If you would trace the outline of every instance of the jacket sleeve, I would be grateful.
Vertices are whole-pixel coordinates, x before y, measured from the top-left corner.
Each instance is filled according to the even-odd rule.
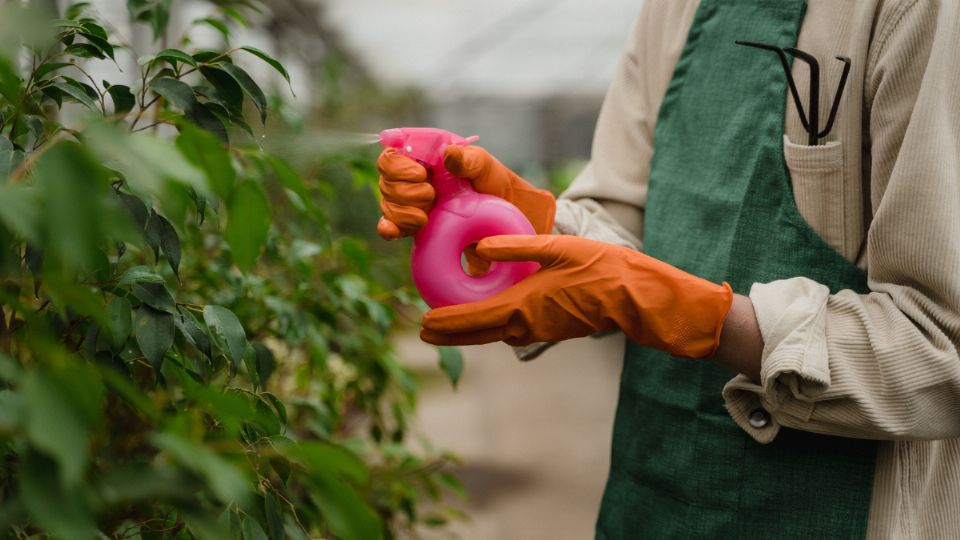
[[[960,2],[921,0],[909,3],[889,32],[876,35],[865,80],[865,112],[869,133],[868,171],[873,215],[866,242],[869,294],[861,295],[846,290],[832,296],[824,286],[802,277],[753,286],[750,294],[765,342],[759,385],[740,375],[723,389],[727,407],[734,419],[759,442],[771,442],[781,426],[840,436],[877,439],[944,439],[960,437],[960,160],[960,101],[955,90],[960,86],[960,64],[956,61],[960,32]]]
[[[686,31],[692,21],[698,1],[650,0],[642,4],[639,16],[620,59],[616,72],[601,109],[594,135],[590,162],[561,197],[558,203],[554,232],[579,236],[639,249],[642,238],[643,210],[646,200],[650,163],[653,152],[654,129],[660,104],[685,41]]]

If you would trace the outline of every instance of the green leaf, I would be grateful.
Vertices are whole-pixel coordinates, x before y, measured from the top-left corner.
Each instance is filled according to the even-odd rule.
[[[175,322],[177,327],[188,342],[209,358],[213,357],[209,335],[199,326],[191,313],[183,311],[180,315],[175,317]]]
[[[55,145],[40,158],[34,171],[34,185],[41,196],[42,220],[45,232],[44,254],[51,263],[46,268],[67,275],[72,268],[93,268],[100,257],[99,246],[110,236],[116,237],[115,230],[120,228],[121,222],[119,209],[109,195],[109,183],[106,170],[79,144],[64,141]]]
[[[194,203],[197,211],[198,224],[202,226],[205,219],[205,213],[207,205],[207,198],[197,193],[195,189],[191,187],[188,190],[188,194],[190,198]]]
[[[163,251],[167,261],[176,276],[179,280],[179,266],[181,258],[181,248],[179,236],[172,224],[166,219],[158,214],[154,214],[151,220],[157,220],[158,226],[159,244]]]
[[[172,0],[127,0],[127,5],[129,13],[135,20],[149,24],[153,31],[154,40],[160,39],[165,33],[169,23]]]
[[[138,283],[164,283],[165,279],[153,270],[145,266],[135,266],[126,270],[117,283],[122,286],[126,286]]]
[[[80,29],[84,27],[78,22],[74,20],[66,19],[54,19],[51,24],[56,28],[67,28]]]
[[[55,62],[53,63],[47,63],[39,65],[37,68],[34,75],[34,84],[42,80],[44,76],[52,72],[67,67],[72,66],[75,64],[60,62]]]
[[[162,218],[151,209],[143,233],[144,240],[153,251],[155,260],[159,262],[160,238],[160,219]]]
[[[246,17],[238,11],[238,10],[228,6],[220,6],[220,11],[235,21],[242,26],[247,27],[251,26]]]
[[[102,112],[96,100],[88,95],[85,91],[70,84],[56,82],[50,85],[50,87],[54,88],[67,95],[91,110],[97,112]]]
[[[173,105],[187,113],[191,113],[197,105],[196,97],[192,88],[184,82],[168,77],[159,77],[150,82],[149,86],[151,90],[161,96]]]
[[[281,505],[275,494],[271,491],[267,491],[264,496],[264,509],[267,525],[267,530],[270,540],[285,540],[283,525],[283,515]]]
[[[20,103],[21,86],[22,82],[14,64],[4,57],[0,57],[0,94],[10,103],[15,105]]]
[[[220,68],[234,79],[255,104],[260,113],[261,121],[265,123],[267,114],[267,100],[262,90],[252,78],[248,75],[246,71],[234,64],[226,63],[220,65]]]
[[[70,5],[64,13],[63,16],[69,19],[75,19],[81,15],[90,6],[90,2],[77,2]]]
[[[242,523],[242,536],[243,540],[270,540],[258,522],[251,517],[246,517]]]
[[[156,54],[154,58],[165,60],[175,67],[177,62],[189,65],[193,67],[197,67],[197,63],[194,58],[181,50],[173,49],[164,49],[164,50]]]
[[[228,221],[225,233],[227,241],[230,246],[234,262],[241,270],[246,271],[253,267],[267,239],[270,225],[270,211],[269,202],[265,193],[259,184],[250,180],[245,180],[238,185],[230,199],[228,209]]]
[[[365,540],[381,538],[381,532],[382,526],[379,518],[364,502],[352,487],[345,483],[334,478],[321,475],[311,479],[314,490],[309,494],[316,502],[335,537],[345,540]]]
[[[85,31],[98,37],[105,40],[108,39],[108,35],[105,29],[94,21],[95,20],[89,18],[85,18],[80,21],[82,27]]]
[[[114,60],[114,48],[106,39],[91,32],[86,31],[82,31],[78,33],[85,38],[105,56],[113,60]]]
[[[218,115],[213,112],[211,104],[201,102],[190,117],[191,121],[204,130],[216,136],[222,143],[229,144],[229,135],[225,124]]]
[[[271,406],[282,424],[287,424],[288,420],[288,415],[286,407],[280,399],[274,394],[267,392],[263,392],[261,395]]]
[[[89,98],[99,101],[100,95],[97,90],[87,83],[79,81],[71,77],[62,74],[58,76],[68,84],[84,92]]]
[[[244,93],[242,88],[232,76],[221,68],[228,63],[222,63],[215,66],[200,66],[200,72],[211,85],[215,91],[215,95],[211,96],[211,100],[222,103],[229,111],[238,115],[242,115],[243,97]]]
[[[114,104],[114,114],[122,119],[132,110],[136,103],[136,100],[129,86],[121,85],[111,85],[107,90]]]
[[[37,196],[36,190],[20,185],[0,185],[0,221],[10,228],[10,230],[28,240],[34,242],[38,241],[40,236],[41,210],[41,202]]]
[[[132,307],[129,301],[124,297],[116,297],[107,304],[107,314],[111,341],[115,349],[123,346],[129,337],[132,329]]]
[[[446,374],[455,388],[462,373],[464,364],[462,354],[458,348],[454,347],[439,346],[438,349],[440,356],[440,367]]]
[[[22,162],[25,156],[24,152],[15,148],[8,138],[4,137],[0,137],[0,184],[8,178],[19,166]]]
[[[75,56],[81,58],[89,58],[106,59],[106,54],[102,49],[96,45],[91,43],[74,43],[65,48],[62,54]]]
[[[450,473],[442,472],[438,476],[438,481],[462,500],[466,500],[468,498],[468,494],[464,485],[457,477]]]
[[[239,533],[239,529],[234,530],[226,524],[213,519],[211,515],[207,512],[192,510],[181,509],[178,514],[186,526],[185,531],[189,532],[189,538],[208,540],[237,540]],[[225,513],[236,516],[235,512],[228,510]],[[163,536],[164,540],[169,537]],[[149,538],[149,540],[156,540],[153,538]],[[145,536],[143,540],[147,540]]]
[[[171,314],[156,310],[146,305],[141,305],[136,311],[136,325],[135,332],[136,340],[143,354],[157,370],[158,369],[166,353],[173,344],[175,331],[174,319]]]
[[[364,463],[354,454],[345,448],[331,444],[318,442],[289,443],[280,448],[285,456],[306,466],[309,474],[318,473],[348,480],[359,483],[365,483],[369,478],[369,471]]]
[[[134,283],[130,291],[141,301],[157,310],[172,314],[176,313],[176,303],[165,285],[161,283],[142,283]]]
[[[235,367],[240,367],[247,344],[245,331],[239,320],[234,313],[225,307],[214,305],[204,306],[203,314],[205,322],[212,332],[215,340]]]
[[[221,105],[216,103],[207,103],[208,110],[221,121],[225,125],[231,125],[242,129],[252,137],[254,137],[252,129],[243,117],[242,113],[229,110]]]
[[[142,232],[146,228],[146,224],[149,217],[150,213],[143,201],[135,196],[123,193],[118,193],[117,196],[128,210],[131,216]]]
[[[151,195],[162,200],[168,200],[170,195],[170,182],[192,187],[201,193],[209,193],[209,188],[204,174],[184,157],[172,142],[161,137],[147,133],[138,133],[132,134],[115,124],[100,123],[91,126],[84,131],[87,146],[104,162],[109,163],[110,167],[121,174],[133,192],[139,195]]]
[[[90,2],[77,2],[72,4],[65,10],[65,17],[68,19],[76,19],[90,6]]]
[[[293,91],[289,74],[285,67],[278,61],[263,51],[253,47],[245,46],[247,47],[242,47],[242,49],[258,57],[270,65],[284,77],[290,87],[291,93],[293,95]]]
[[[156,433],[151,438],[153,444],[159,449],[171,455],[174,459],[204,478],[216,496],[226,503],[239,503],[246,499],[249,495],[246,478],[235,466],[228,462],[205,446],[170,433]]]
[[[266,386],[267,381],[276,369],[277,364],[272,351],[263,344],[259,342],[254,342],[252,346],[256,354],[256,371],[261,387]]]
[[[230,156],[224,144],[215,136],[208,132],[197,128],[187,123],[179,125],[180,133],[176,142],[177,147],[186,159],[199,168],[206,174],[210,187],[215,194],[226,200],[232,191],[236,175]]]
[[[193,58],[199,63],[213,64],[219,62],[231,62],[230,58],[220,51],[212,50],[203,50],[192,55]]]
[[[25,377],[22,391],[25,402],[25,425],[28,438],[34,447],[53,457],[59,465],[61,485],[66,487],[77,485],[82,480],[89,452],[89,434],[100,424],[103,393],[103,386],[96,372],[86,364],[72,362],[31,370]]]
[[[46,529],[51,535],[64,540],[88,540],[97,536],[98,531],[82,485],[62,487],[56,477],[56,468],[50,460],[34,452],[27,452],[23,457],[18,470],[21,500],[38,525]],[[55,425],[62,425],[63,420],[59,419]]]
[[[194,21],[194,24],[204,24],[213,28],[219,32],[225,41],[229,42],[230,32],[229,27],[222,21],[209,17]]]

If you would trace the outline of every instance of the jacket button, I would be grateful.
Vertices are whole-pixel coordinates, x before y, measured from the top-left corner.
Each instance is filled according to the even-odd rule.
[[[770,417],[768,412],[760,407],[751,411],[749,418],[749,422],[751,426],[758,429],[766,427],[770,421]]]

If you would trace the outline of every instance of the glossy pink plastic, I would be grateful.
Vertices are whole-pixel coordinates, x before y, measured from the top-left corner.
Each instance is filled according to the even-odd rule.
[[[383,146],[393,148],[425,165],[436,192],[436,203],[428,218],[427,224],[419,230],[414,239],[411,264],[414,283],[426,303],[433,308],[477,301],[493,296],[538,270],[539,264],[531,262],[493,262],[488,272],[481,276],[471,276],[462,268],[461,257],[465,248],[488,236],[508,234],[536,234],[531,223],[518,208],[501,198],[476,192],[468,180],[454,175],[445,169],[443,161],[445,148],[450,144],[469,145],[479,137],[464,138],[444,130],[433,128],[397,128],[381,131],[380,141]]]

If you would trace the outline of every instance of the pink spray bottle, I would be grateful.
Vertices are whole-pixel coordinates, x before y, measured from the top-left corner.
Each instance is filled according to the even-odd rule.
[[[471,276],[462,268],[461,259],[464,248],[488,236],[508,234],[536,234],[532,224],[519,209],[501,198],[476,192],[469,180],[455,176],[444,168],[443,160],[445,147],[452,144],[469,145],[479,137],[464,138],[444,130],[433,128],[397,128],[384,130],[380,135],[380,143],[416,160],[426,167],[436,193],[436,204],[429,214],[427,224],[419,230],[414,239],[411,264],[414,283],[426,303],[432,308],[478,301],[494,295],[537,271],[539,264],[532,262],[492,262],[488,272],[481,276]]]

